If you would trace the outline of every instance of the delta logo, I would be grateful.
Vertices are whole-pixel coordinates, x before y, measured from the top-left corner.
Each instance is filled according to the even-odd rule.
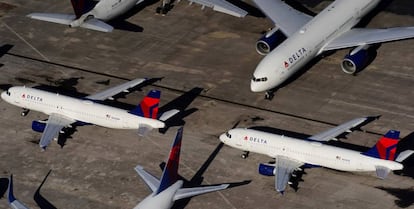
[[[249,141],[254,143],[263,144],[267,144],[267,140],[265,139],[258,138],[254,137],[250,137],[246,136],[244,138],[245,141]]]
[[[37,96],[27,95],[29,94],[25,95],[27,94],[22,94],[21,98],[22,97],[24,99],[29,99],[35,101],[42,102],[43,100],[43,98]]]

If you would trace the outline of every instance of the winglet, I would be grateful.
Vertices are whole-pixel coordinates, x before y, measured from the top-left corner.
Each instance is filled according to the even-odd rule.
[[[365,155],[369,156],[386,160],[394,160],[396,156],[397,145],[399,141],[399,138],[400,132],[396,130],[390,130],[382,137],[380,139],[376,144],[376,145],[366,152],[362,153]]]
[[[16,199],[13,194],[13,175],[10,175],[8,187],[7,197],[9,204],[10,204],[16,200]]]
[[[136,108],[130,111],[131,114],[137,115],[143,117],[157,119],[158,112],[158,108],[160,99],[161,92],[157,90],[151,90],[147,95]]]
[[[159,187],[156,193],[157,195],[173,184],[178,180],[178,174],[179,160],[183,131],[183,127],[182,127],[178,129],[176,137],[172,145],[167,163],[165,167],[161,178]]]

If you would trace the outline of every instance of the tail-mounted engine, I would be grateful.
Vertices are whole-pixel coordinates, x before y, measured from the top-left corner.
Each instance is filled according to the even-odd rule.
[[[261,175],[270,176],[274,176],[276,172],[276,170],[275,166],[267,164],[261,164],[263,163],[259,164],[258,171]]]
[[[259,54],[263,55],[267,55],[269,53],[275,48],[283,42],[286,38],[286,36],[279,30],[280,29],[276,27],[266,33],[265,35],[256,42],[256,50]]]

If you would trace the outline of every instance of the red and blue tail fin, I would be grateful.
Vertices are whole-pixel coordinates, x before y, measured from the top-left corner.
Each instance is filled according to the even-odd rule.
[[[161,92],[157,90],[151,90],[148,94],[135,109],[131,110],[130,113],[136,115],[143,117],[157,119],[158,115],[158,111]]]
[[[397,146],[399,139],[400,132],[395,130],[390,130],[382,137],[380,139],[376,144],[376,145],[369,150],[362,154],[369,156],[381,159],[388,160],[395,160],[396,156]]]
[[[77,19],[84,14],[90,11],[96,5],[90,0],[71,0],[72,6],[74,10],[75,16],[76,14],[76,19]]]
[[[182,127],[178,129],[176,137],[172,145],[167,163],[165,167],[161,178],[159,187],[156,193],[157,194],[161,193],[163,191],[175,183],[178,179],[178,174],[179,160],[181,145],[182,137],[183,133],[183,129]]]

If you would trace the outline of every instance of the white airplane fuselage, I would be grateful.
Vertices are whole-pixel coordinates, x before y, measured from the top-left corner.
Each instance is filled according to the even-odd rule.
[[[104,20],[102,21],[107,21],[112,19],[124,13],[134,7],[140,0],[100,0],[96,5],[91,11],[86,14],[92,15],[97,19]]]
[[[284,156],[307,164],[325,167],[342,171],[356,171],[360,172],[367,171],[376,171],[375,166],[381,166],[386,167],[392,170],[401,170],[404,166],[396,161],[384,160],[364,155],[359,152],[333,146],[323,144],[319,142],[303,140],[280,135],[273,134],[255,130],[249,129],[236,128],[226,132],[229,134],[222,134],[219,139],[224,143],[232,147],[243,150],[266,155],[275,159],[278,156]]]
[[[264,57],[255,69],[251,83],[251,90],[254,92],[260,92],[270,90],[276,88],[284,82],[291,76],[304,66],[312,59],[321,54],[323,48],[331,41],[353,27],[369,12],[379,4],[380,0],[336,0],[312,19],[299,30],[286,39],[282,44],[277,47]]]
[[[169,209],[173,206],[174,202],[173,198],[178,190],[182,188],[183,184],[183,180],[178,180],[178,181],[169,187],[165,190],[158,194],[153,193],[145,198],[145,199],[138,204],[134,209],[155,209],[153,208],[162,209]]]
[[[122,129],[138,129],[142,124],[154,128],[162,128],[166,125],[164,123],[155,119],[147,118],[134,115],[125,110],[97,103],[89,100],[79,99],[67,96],[61,95],[27,87],[11,87],[8,91],[10,95],[8,95],[6,91],[1,94],[3,100],[9,103],[23,108],[42,112],[48,115],[53,114],[59,114],[75,120],[93,124],[109,128]]]

